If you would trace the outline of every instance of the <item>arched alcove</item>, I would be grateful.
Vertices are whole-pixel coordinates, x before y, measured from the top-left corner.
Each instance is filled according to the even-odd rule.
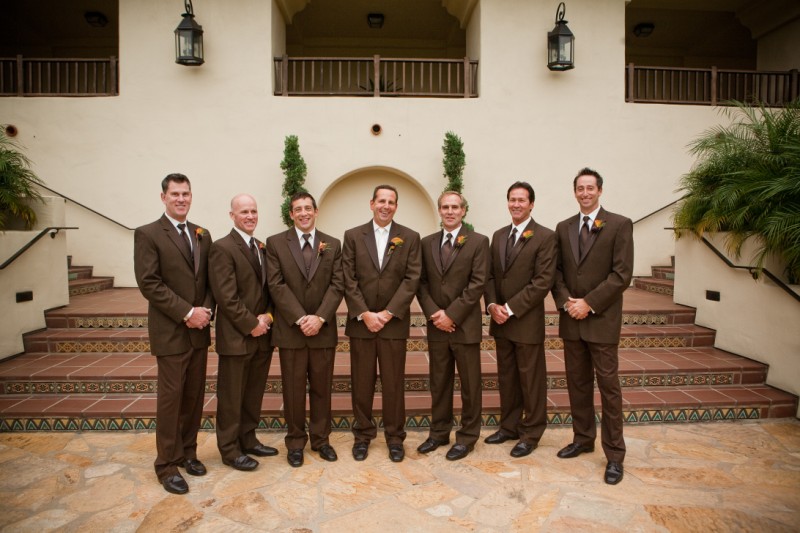
[[[436,212],[435,200],[408,175],[397,170],[385,167],[369,167],[354,171],[343,176],[332,184],[318,199],[319,213],[317,226],[325,233],[341,238],[346,230],[370,221],[373,216],[368,206],[375,186],[382,184],[393,185],[399,192],[398,208],[394,221],[418,231],[423,236],[433,232],[438,228],[438,218]]]

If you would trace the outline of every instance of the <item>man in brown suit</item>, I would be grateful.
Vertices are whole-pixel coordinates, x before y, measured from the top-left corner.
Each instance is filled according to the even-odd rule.
[[[217,398],[217,444],[224,464],[243,471],[252,471],[260,464],[248,454],[264,457],[277,455],[277,449],[262,444],[257,440],[256,431],[260,421],[261,406],[272,355],[269,332],[272,321],[272,308],[266,282],[266,264],[263,244],[253,237],[258,221],[257,203],[252,196],[243,194],[232,198],[230,214],[234,227],[229,234],[213,243],[209,258],[209,280],[218,306],[215,326],[216,336],[216,349],[219,355]]]
[[[306,383],[309,383],[310,420],[309,429],[312,450],[317,451],[324,460],[337,461],[337,455],[329,440],[331,429],[331,397],[335,351],[338,338],[336,320],[336,312],[344,294],[340,240],[319,231],[315,228],[318,211],[315,199],[308,192],[294,194],[290,202],[290,216],[295,225],[290,229],[267,238],[267,270],[269,287],[277,309],[272,343],[279,347],[285,415],[288,427],[285,443],[288,450],[288,462],[293,468],[303,465],[303,449],[309,438],[305,430]]]
[[[573,442],[557,452],[559,458],[570,458],[593,451],[596,433],[593,393],[595,377],[601,394],[602,410],[601,442],[608,461],[604,478],[607,484],[617,484],[623,477],[623,462],[626,450],[623,433],[622,395],[618,375],[618,348],[622,319],[623,293],[631,282],[633,266],[633,233],[631,219],[604,210],[600,205],[603,179],[596,171],[584,167],[573,181],[574,193],[580,207],[580,214],[560,222],[556,229],[559,247],[558,262],[553,295],[560,313],[559,334],[563,338],[568,390],[573,421]]]
[[[480,355],[480,342],[482,335],[480,300],[484,290],[489,268],[489,243],[488,238],[463,226],[461,221],[466,214],[466,201],[460,193],[446,190],[438,199],[438,208],[443,228],[421,240],[423,266],[417,298],[428,320],[427,331],[430,362],[430,387],[432,399],[432,418],[429,436],[417,449],[420,453],[428,453],[449,442],[453,421],[453,396],[455,367],[457,367],[461,385],[462,412],[461,427],[456,433],[456,442],[445,455],[448,460],[458,460],[466,457],[473,448],[480,435],[482,398]]]
[[[391,460],[398,463],[404,459],[405,419],[404,386],[406,347],[410,323],[410,305],[418,287],[421,267],[419,233],[393,222],[398,200],[397,189],[388,185],[380,185],[375,188],[370,205],[374,220],[345,232],[342,258],[348,316],[346,334],[350,337],[351,357],[352,400],[355,419],[353,430],[355,441],[352,452],[357,462],[366,459],[370,441],[377,436],[377,429],[372,417],[372,410],[378,363],[380,367],[384,430]]]
[[[134,235],[134,265],[136,280],[142,294],[148,301],[148,331],[152,354],[156,356],[158,369],[157,386],[157,421],[156,436],[157,456],[154,465],[159,481],[168,493],[183,494],[189,491],[188,485],[177,469],[182,465],[190,475],[204,476],[207,468],[196,458],[197,434],[200,424],[204,400],[207,355],[210,338],[209,324],[214,306],[212,294],[208,286],[207,262],[212,239],[207,230],[186,221],[192,199],[191,184],[184,174],[170,174],[162,180],[161,198],[166,211],[159,220],[136,229]]]
[[[499,430],[485,439],[487,444],[498,444],[513,439],[520,439],[510,452],[512,457],[522,457],[530,454],[537,446],[547,424],[547,385],[544,343],[545,339],[545,323],[544,300],[552,286],[556,264],[556,239],[553,231],[535,222],[531,216],[535,198],[534,189],[527,182],[515,182],[507,191],[508,208],[512,218],[512,224],[497,231],[493,236],[490,274],[485,293],[487,310],[491,316],[490,333],[495,337],[501,405],[501,422]]]

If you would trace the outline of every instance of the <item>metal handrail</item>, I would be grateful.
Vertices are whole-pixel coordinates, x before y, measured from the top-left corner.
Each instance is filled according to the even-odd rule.
[[[37,184],[37,186],[47,190],[77,205],[107,220],[125,229],[130,231],[134,231],[136,229],[127,226],[97,211],[65,195],[46,186],[41,184]]]
[[[678,199],[657,209],[646,215],[645,215],[638,219],[634,221],[633,222],[634,225],[658,213],[667,208],[672,206],[677,203],[681,199]]]
[[[8,259],[0,265],[0,270],[4,269],[12,263],[29,249],[46,234],[50,234],[51,238],[55,238],[60,230],[65,230],[80,229],[77,227],[49,227],[45,228],[26,244]]]

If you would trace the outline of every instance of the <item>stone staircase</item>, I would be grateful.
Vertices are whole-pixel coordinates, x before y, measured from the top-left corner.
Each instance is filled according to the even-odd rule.
[[[47,329],[25,335],[25,354],[0,363],[0,431],[118,430],[151,429],[155,426],[156,363],[148,348],[146,303],[136,288],[110,288],[112,278],[91,278],[91,267],[70,267],[70,305],[46,313]],[[636,279],[633,287],[625,292],[619,375],[623,386],[624,417],[628,423],[680,422],[795,417],[798,398],[766,385],[766,365],[714,348],[714,331],[694,325],[694,309],[672,303],[671,291],[675,270],[671,267],[653,267],[653,277]],[[405,380],[408,427],[429,426],[430,403],[425,319],[414,301]],[[548,298],[546,352],[548,375],[548,415],[550,424],[571,424],[561,339],[558,335],[558,317],[552,299]],[[333,425],[341,430],[351,427],[349,340],[344,334],[345,308],[343,303],[338,314],[339,341],[334,372]],[[490,338],[486,321],[481,349],[483,380],[483,425],[496,426],[499,418],[499,398],[494,339]],[[275,351],[262,406],[263,428],[284,430],[279,360]],[[217,356],[212,346],[208,366],[203,428],[215,428]],[[376,394],[376,415],[380,418],[381,396]],[[458,393],[453,404],[460,409]]]

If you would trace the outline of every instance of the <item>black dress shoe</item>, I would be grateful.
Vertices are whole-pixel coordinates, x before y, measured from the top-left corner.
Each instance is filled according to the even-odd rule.
[[[207,474],[207,470],[203,463],[196,459],[187,459],[180,465],[186,470],[187,474],[195,476],[203,476]]]
[[[594,451],[594,445],[582,445],[575,443],[570,443],[559,451],[556,455],[560,458],[573,458],[578,456],[583,453],[590,453]]]
[[[292,449],[288,451],[287,458],[289,465],[295,468],[302,466],[304,461],[304,456],[303,449]]]
[[[429,437],[422,444],[418,446],[417,451],[420,453],[426,454],[431,452],[435,450],[440,446],[445,445],[449,443],[449,441],[441,442]]]
[[[389,446],[389,456],[392,462],[402,462],[404,458],[405,452],[404,454],[404,449],[402,444],[393,444]]]
[[[512,449],[510,453],[511,456],[517,458],[526,456],[530,454],[538,445],[524,442],[518,442]]]
[[[183,477],[179,473],[174,475],[168,476],[161,480],[162,485],[166,491],[175,494],[184,494],[188,493],[189,489],[188,485]]]
[[[228,461],[223,459],[223,463],[235,469],[243,471],[252,471],[257,467],[259,463],[254,459],[246,455],[241,455],[232,461]]]
[[[313,451],[318,451],[321,458],[327,461],[332,462],[337,461],[338,457],[333,447],[328,444],[322,444],[319,448],[315,449],[312,448]]]
[[[507,435],[500,430],[485,438],[484,442],[488,444],[500,444],[505,442],[509,440],[513,440],[519,437],[513,437]]]
[[[261,457],[273,456],[278,455],[278,449],[258,443],[255,447],[248,449],[242,450],[247,454],[253,455]]]
[[[353,458],[357,461],[364,461],[368,454],[368,450],[369,444],[365,443],[356,443],[352,449]]]
[[[622,480],[623,476],[623,467],[621,463],[617,462],[608,462],[605,472],[604,479],[606,484],[614,485],[618,484]]]
[[[456,443],[448,451],[446,455],[446,460],[454,461],[462,459],[468,455],[472,448],[465,445]]]

